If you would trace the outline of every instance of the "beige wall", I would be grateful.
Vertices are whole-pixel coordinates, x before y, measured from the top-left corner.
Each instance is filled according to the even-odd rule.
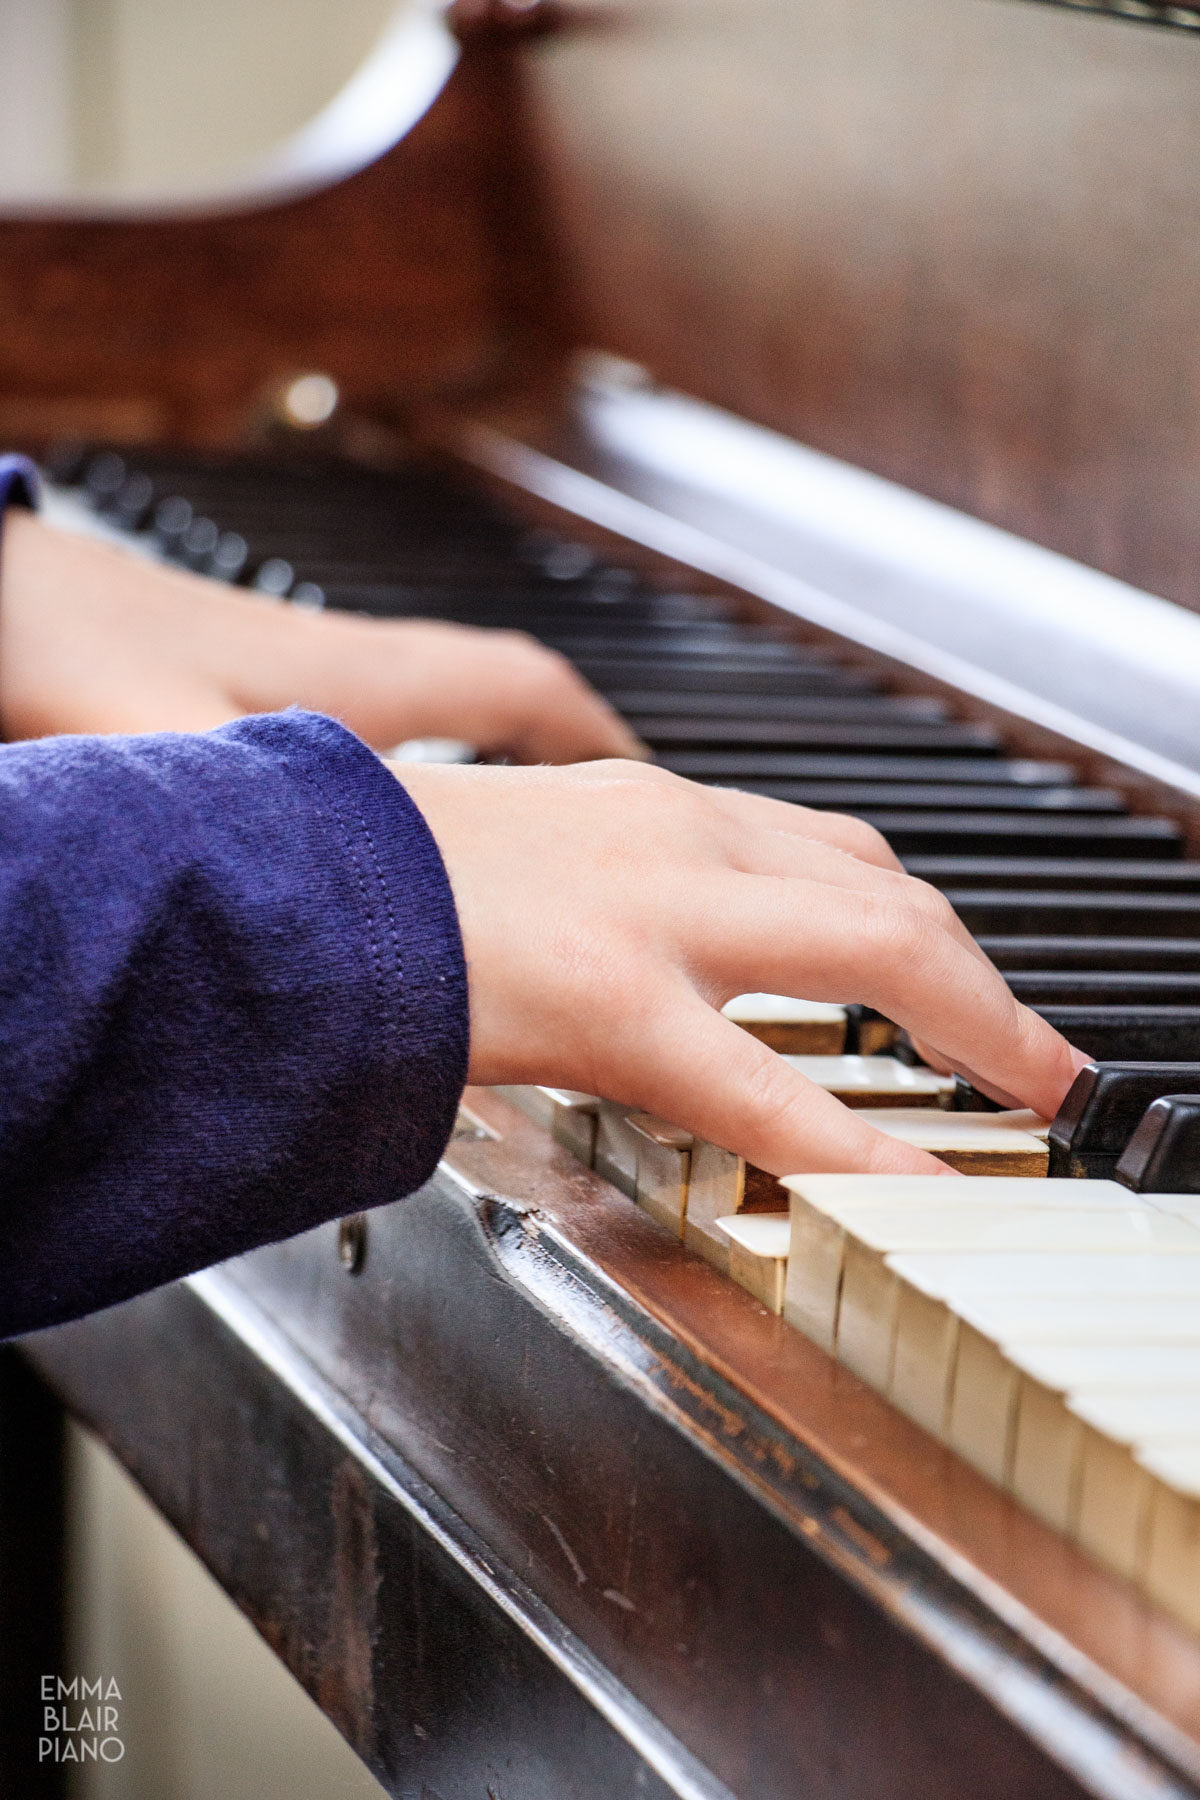
[[[71,1800],[383,1800],[381,1789],[306,1695],[110,1455],[82,1431],[72,1427],[70,1466],[72,1505],[71,1642],[65,1676],[116,1678],[121,1696],[118,1726],[126,1757],[109,1766],[89,1762],[78,1771]]]
[[[314,117],[364,61],[398,6],[398,0],[68,0],[73,41],[74,157],[77,178],[85,185],[193,185],[245,167]]]

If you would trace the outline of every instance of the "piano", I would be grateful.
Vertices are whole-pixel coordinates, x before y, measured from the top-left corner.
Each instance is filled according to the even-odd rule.
[[[944,890],[1020,994],[1096,1058],[1055,1122],[1001,1112],[868,1011],[745,995],[732,1014],[841,1094],[963,1171],[953,1185],[766,1174],[665,1122],[560,1090],[469,1091],[441,1170],[425,1190],[21,1344],[0,1383],[0,1512],[2,1791],[54,1794],[61,1772],[19,1761],[33,1671],[58,1666],[57,1557],[63,1408],[98,1432],[391,1794],[536,1800],[616,1796],[1180,1796],[1200,1791],[1200,741],[1193,311],[1195,8],[1136,0],[1063,8],[1025,1],[459,6],[457,67],[422,119],[380,160],[328,188],[221,215],[0,222],[0,286],[20,324],[0,340],[0,429],[43,454],[58,515],[289,603],[520,626],[567,653],[677,772],[870,818],[914,872]]]

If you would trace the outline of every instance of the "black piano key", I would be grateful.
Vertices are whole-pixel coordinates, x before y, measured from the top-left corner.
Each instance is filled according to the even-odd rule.
[[[985,1113],[1005,1110],[1002,1103],[985,1094],[961,1075],[955,1075],[953,1093],[951,1097],[950,1110],[960,1112]]]
[[[768,783],[813,780],[847,780],[872,783],[921,782],[984,784],[1024,787],[1066,787],[1074,783],[1075,773],[1069,764],[1003,758],[885,754],[842,754],[835,752],[739,752],[671,751],[659,753],[658,761],[673,772],[699,781],[755,783],[764,789]]]
[[[82,440],[75,438],[60,438],[52,442],[40,459],[40,466],[48,480],[65,487],[77,486],[82,479],[84,470],[93,452],[92,447]]]
[[[1200,1006],[1133,1006],[1045,1005],[1033,1009],[1076,1047],[1099,1061],[1177,1061],[1200,1062]]]
[[[1038,1008],[1049,1005],[1200,1006],[1200,972],[1177,972],[1085,969],[1081,970],[1005,970],[1005,979],[1015,995],[1026,1004]]]
[[[803,654],[796,653],[784,663],[754,664],[732,655],[699,659],[672,655],[658,658],[605,655],[574,656],[579,673],[605,694],[634,687],[667,688],[678,694],[722,694],[733,689],[739,695],[875,695],[879,685],[862,673],[838,667],[830,658],[815,656],[806,649]],[[737,711],[740,701],[731,702]]]
[[[979,945],[1002,972],[1060,970],[1123,972],[1188,973],[1200,971],[1200,943],[1193,939],[1006,936],[978,934]]]
[[[987,814],[1039,813],[1101,815],[1122,813],[1123,799],[1113,790],[1080,787],[1030,788],[1018,784],[989,786],[951,783],[889,784],[821,781],[768,783],[749,781],[737,784],[715,783],[805,806],[859,813],[883,806],[908,807],[920,812],[945,809],[960,815],[972,811]]]
[[[832,720],[861,723],[885,723],[895,721],[933,725],[948,719],[948,710],[941,701],[922,701],[905,696],[795,693],[780,694],[739,691],[731,684],[713,692],[624,690],[608,686],[606,692],[610,703],[625,716],[656,717],[754,717],[762,719]]]
[[[602,653],[700,657],[735,656],[747,665],[776,666],[790,662],[794,648],[786,639],[765,633],[749,633],[746,628],[715,625],[696,628],[652,621],[634,625],[621,624],[611,631],[588,630],[586,625],[578,631],[565,630],[547,635],[546,642],[574,660]]]
[[[973,934],[1088,937],[1181,937],[1200,936],[1200,895],[1129,892],[1106,893],[1011,890],[948,889],[945,895]]]
[[[109,509],[109,513],[115,525],[130,532],[140,531],[146,525],[156,499],[154,485],[144,473],[136,472],[129,476],[115,497]]]
[[[83,486],[86,497],[97,511],[106,512],[112,504],[127,480],[129,472],[124,458],[114,451],[103,451],[89,459],[83,471]]]
[[[905,860],[906,872],[943,890],[971,887],[987,889],[1009,888],[1117,892],[1173,893],[1200,892],[1200,863],[1177,860],[1142,860],[1039,858],[945,857],[916,857]]]
[[[711,752],[730,747],[778,750],[842,750],[849,752],[889,751],[936,756],[1002,757],[1000,737],[988,726],[957,722],[927,724],[899,719],[881,720],[878,724],[792,719],[649,717],[634,714],[632,722],[646,742],[662,752],[678,753],[686,748]]]
[[[1115,1167],[1113,1178],[1136,1193],[1200,1194],[1200,1093],[1177,1093],[1154,1100],[1140,1121]]]
[[[956,813],[942,814],[895,808],[881,802],[877,808],[865,809],[857,815],[882,833],[900,858],[945,853],[1033,856],[1039,855],[1138,858],[1182,853],[1182,836],[1175,822],[1164,818],[1119,816],[1025,815],[1014,812],[988,814]]]
[[[1079,1072],[1049,1130],[1050,1176],[1108,1178],[1147,1109],[1158,1097],[1200,1086],[1200,1063],[1121,1059],[1099,1062]]]

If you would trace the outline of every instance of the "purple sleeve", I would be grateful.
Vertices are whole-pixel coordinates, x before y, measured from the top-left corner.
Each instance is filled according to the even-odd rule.
[[[0,748],[0,1336],[12,1336],[105,1306],[249,1248],[402,1196],[428,1179],[450,1134],[467,1064],[467,990],[461,940],[445,867],[423,818],[398,782],[358,739],[327,718],[294,712],[245,720],[204,735],[52,739]]]

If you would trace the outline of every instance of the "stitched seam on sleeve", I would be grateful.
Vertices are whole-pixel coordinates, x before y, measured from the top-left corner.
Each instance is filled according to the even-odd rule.
[[[374,838],[368,826],[360,803],[355,808],[362,834],[369,849],[371,863],[382,898],[387,930],[392,949],[392,962],[395,978],[394,995],[397,1007],[402,1007],[404,994],[402,945],[394,908],[391,888],[385,874]]]
[[[339,798],[326,793],[324,785],[307,765],[301,763],[301,771],[314,792],[321,807],[334,822],[353,866],[361,897],[369,942],[373,981],[380,1009],[389,1022],[388,1036],[393,1053],[395,1048],[395,1015],[387,991],[374,911],[371,904],[359,849],[347,825]]]

